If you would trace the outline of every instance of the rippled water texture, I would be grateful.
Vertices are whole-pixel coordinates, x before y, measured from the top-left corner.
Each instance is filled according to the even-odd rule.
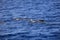
[[[60,40],[60,0],[0,0],[0,40]],[[26,19],[21,20],[18,18],[31,18],[28,20],[24,20]],[[44,20],[41,22],[34,22],[37,20]]]

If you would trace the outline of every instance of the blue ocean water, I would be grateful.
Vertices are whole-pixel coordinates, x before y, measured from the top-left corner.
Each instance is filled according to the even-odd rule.
[[[60,40],[60,0],[0,0],[0,40]],[[34,20],[44,20],[44,22],[43,23],[39,22],[33,23],[28,20],[13,20],[13,18],[30,18]]]

